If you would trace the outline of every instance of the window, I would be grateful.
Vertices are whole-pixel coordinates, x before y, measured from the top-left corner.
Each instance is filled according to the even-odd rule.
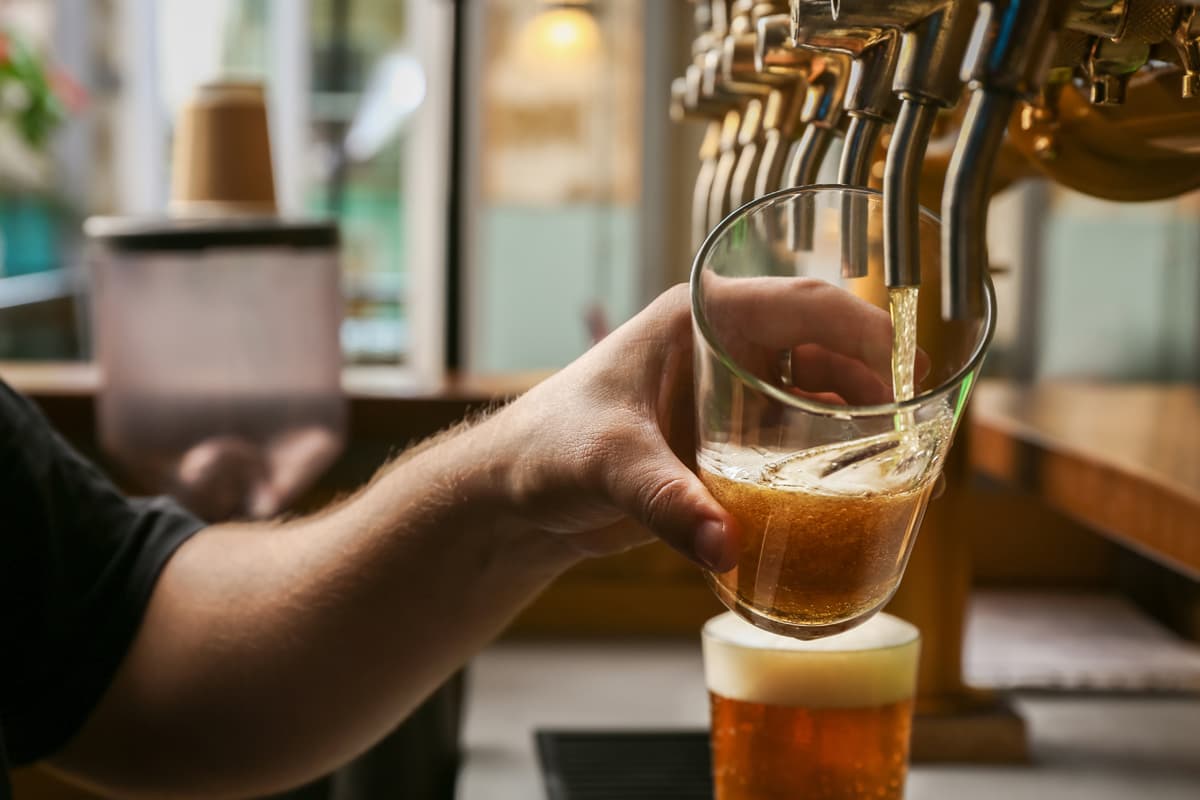
[[[166,208],[173,120],[198,83],[224,78],[262,80],[267,87],[278,203],[282,214],[334,216],[341,222],[346,315],[342,341],[348,363],[401,365],[427,370],[441,363],[441,282],[446,182],[451,4],[416,0],[163,0],[61,0],[6,4],[0,24],[31,30],[40,48],[55,62],[63,59],[89,94],[88,108],[67,122],[54,151],[56,196],[75,200],[60,226],[76,238],[82,218],[93,213],[160,216]],[[61,357],[86,352],[86,340],[49,348],[5,348],[5,326],[0,319],[0,356]],[[71,251],[43,271],[70,276],[79,256]],[[0,307],[17,295],[11,286],[0,290]],[[71,279],[58,280],[60,294],[70,295]]]
[[[643,201],[643,186],[663,177],[644,168],[649,83],[653,72],[645,66],[647,20],[671,6],[630,0],[546,4],[540,0],[499,0],[471,5],[468,86],[472,159],[468,171],[467,257],[465,267],[465,363],[476,373],[547,369],[563,365],[634,313],[659,287],[648,280],[641,238],[655,225]],[[653,108],[666,124],[667,102]],[[670,80],[663,76],[661,89],[665,92]]]

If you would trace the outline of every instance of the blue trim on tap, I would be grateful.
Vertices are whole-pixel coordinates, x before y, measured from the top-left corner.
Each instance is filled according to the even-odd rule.
[[[833,102],[832,92],[823,92],[816,114],[816,118],[823,120],[828,119],[830,115]]]
[[[989,73],[993,73],[1001,69],[1001,64],[997,62],[1002,60],[1012,48],[1017,26],[1017,19],[1020,12],[1021,0],[1013,0],[1005,3],[993,3],[993,9],[1002,5],[1003,9],[996,16],[996,34],[991,48],[987,55],[987,69]]]

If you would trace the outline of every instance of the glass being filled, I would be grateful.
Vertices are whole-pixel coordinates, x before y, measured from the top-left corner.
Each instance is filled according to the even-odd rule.
[[[899,587],[921,522],[981,365],[994,324],[994,296],[989,282],[977,313],[965,319],[943,320],[939,280],[940,226],[935,216],[922,212],[920,285],[889,287],[885,279],[880,195],[842,187],[808,187],[765,196],[728,217],[702,246],[692,273],[697,420],[696,462],[701,481],[738,522],[739,556],[734,570],[707,578],[726,607],[765,630],[805,640],[832,635],[859,625],[883,608]],[[863,212],[852,219],[865,227],[862,269],[847,269],[843,260],[848,200]],[[787,234],[799,224],[809,225],[812,233],[799,248]]]

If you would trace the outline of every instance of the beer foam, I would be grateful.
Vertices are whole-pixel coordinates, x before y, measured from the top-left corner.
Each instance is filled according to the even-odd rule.
[[[793,450],[707,442],[697,453],[698,466],[705,471],[732,480],[775,490],[838,496],[869,496],[915,492],[930,484],[940,470],[945,454],[945,443],[953,431],[953,415],[939,410],[933,417],[904,428],[850,441]]]
[[[855,629],[822,639],[803,641],[773,634],[753,626],[731,612],[709,620],[703,631],[704,671],[709,690],[724,697],[753,703],[810,708],[852,708],[880,706],[911,698],[915,692],[920,635],[914,626],[888,614],[879,614]]]

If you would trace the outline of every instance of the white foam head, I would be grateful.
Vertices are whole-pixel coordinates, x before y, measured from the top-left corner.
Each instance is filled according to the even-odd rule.
[[[883,705],[911,698],[915,691],[920,639],[918,630],[911,624],[887,614],[879,614],[862,625],[844,633],[816,640],[806,641],[779,636],[757,628],[732,613],[725,613],[708,621],[703,630],[704,671],[709,690],[723,697],[761,704],[815,708],[857,708]]]

